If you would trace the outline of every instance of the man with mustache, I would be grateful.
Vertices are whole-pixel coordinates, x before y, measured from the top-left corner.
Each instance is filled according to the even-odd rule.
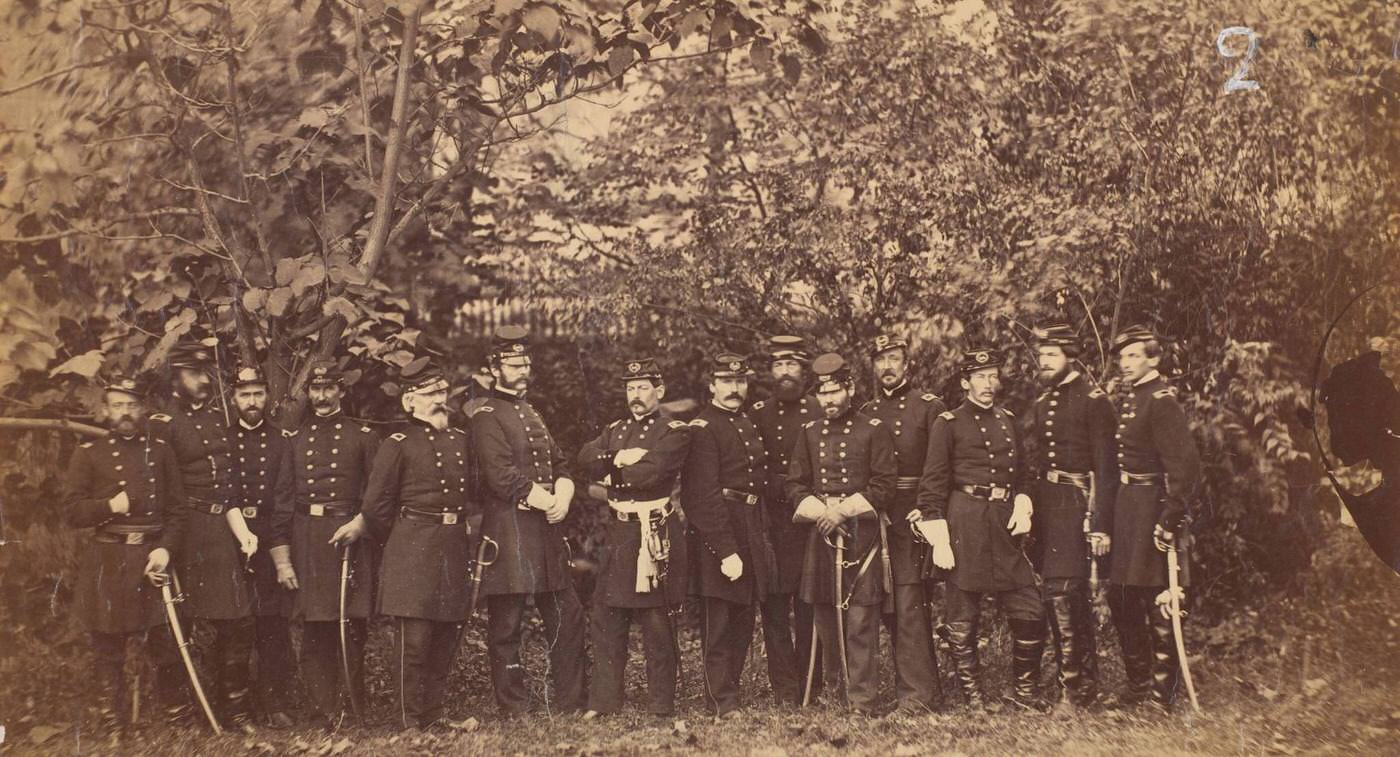
[[[1106,395],[1073,366],[1080,348],[1078,335],[1066,324],[1053,324],[1037,330],[1038,374],[1045,391],[1035,402],[1031,424],[1031,438],[1037,443],[1035,499],[1030,558],[1041,575],[1059,671],[1059,684],[1067,707],[1090,705],[1098,695],[1095,626],[1089,582],[1091,560],[1109,553],[1113,495],[1119,487],[1113,436],[1115,423],[1113,409]]]
[[[740,678],[752,638],[755,605],[762,607],[777,589],[775,557],[764,526],[762,494],[767,483],[764,445],[753,423],[741,412],[748,392],[748,371],[740,355],[721,353],[712,358],[709,387],[712,399],[691,422],[691,446],[681,479],[681,497],[686,509],[693,590],[701,597],[703,661],[707,701],[720,718],[736,715],[740,708]],[[791,701],[796,684],[795,671],[783,690],[775,693],[779,701]]]
[[[1039,709],[1038,691],[1045,632],[1044,608],[1037,579],[1016,538],[1030,532],[1033,507],[1027,491],[1030,481],[1027,462],[1023,459],[1019,430],[1011,413],[994,404],[1000,388],[1001,353],[984,347],[963,353],[961,384],[967,398],[957,409],[942,413],[932,429],[917,503],[924,519],[917,525],[932,547],[935,566],[950,572],[946,581],[945,602],[957,681],[970,707],[987,708],[979,682],[978,637],[981,604],[985,595],[993,597],[1009,624],[1013,641],[1012,673],[1015,690],[1008,700],[1019,707]]]
[[[678,669],[678,647],[670,610],[684,603],[687,579],[681,521],[670,498],[689,449],[688,424],[667,418],[659,409],[667,389],[654,359],[640,358],[627,362],[621,374],[629,415],[612,423],[579,450],[579,466],[593,479],[606,485],[609,510],[593,605],[592,642],[594,665],[587,718],[617,712],[622,708],[629,628],[634,619],[641,628],[647,675],[648,712],[656,717],[673,715]]]
[[[342,713],[342,695],[363,703],[364,684],[363,659],[374,574],[372,545],[361,538],[367,533],[361,508],[365,485],[380,439],[370,427],[345,417],[342,408],[344,374],[335,360],[313,362],[309,370],[308,394],[312,411],[295,431],[283,431],[291,442],[295,485],[291,538],[291,566],[279,565],[279,582],[295,590],[291,619],[302,621],[301,671],[312,709],[312,718],[322,726],[334,725]],[[349,558],[349,579],[345,607],[348,623],[345,639],[351,679],[346,690],[339,624],[342,558]]]
[[[182,611],[191,620],[190,637],[197,622],[206,620],[214,629],[214,640],[208,656],[212,693],[211,704],[219,708],[226,723],[246,732],[252,728],[249,699],[250,666],[254,636],[251,588],[246,571],[247,561],[258,549],[258,539],[248,528],[235,502],[237,473],[230,443],[231,427],[220,397],[213,390],[213,348],[195,342],[176,345],[168,360],[178,401],[174,413],[153,415],[178,461],[189,508],[181,554],[176,566],[186,598]]]
[[[885,595],[879,558],[881,517],[894,500],[898,475],[894,437],[885,424],[854,409],[854,382],[846,362],[838,353],[824,353],[812,363],[817,396],[824,418],[806,424],[791,458],[787,488],[795,519],[815,525],[806,547],[800,598],[814,606],[817,638],[826,671],[837,671],[837,678],[844,678],[846,701],[852,710],[863,715],[876,715],[880,611]]]
[[[1163,607],[1170,601],[1165,550],[1182,545],[1187,513],[1201,479],[1201,462],[1185,414],[1176,399],[1176,390],[1166,383],[1157,370],[1163,351],[1156,333],[1138,324],[1117,335],[1112,346],[1124,381],[1116,437],[1120,487],[1112,506],[1110,567],[1108,597],[1112,618],[1123,651],[1126,682],[1123,703],[1138,704],[1149,696],[1156,707],[1170,711],[1179,685],[1179,668],[1171,621]],[[1187,552],[1181,552],[1183,589],[1188,584]],[[1184,593],[1177,598],[1184,604]]]
[[[155,688],[158,701],[173,713],[181,713],[189,703],[183,667],[165,619],[160,593],[150,579],[164,579],[171,557],[181,543],[186,510],[178,466],[167,443],[148,434],[145,415],[146,387],[135,379],[118,375],[104,385],[104,408],[111,432],[106,439],[84,442],[73,452],[66,479],[65,511],[72,526],[93,530],[79,552],[73,614],[87,630],[94,651],[93,684],[101,698],[103,728],[119,731],[131,722],[132,704],[124,671],[127,639],[140,634],[156,669]]]
[[[286,711],[292,704],[288,698],[295,680],[291,639],[287,620],[296,583],[290,564],[290,533],[293,514],[294,476],[290,442],[265,419],[268,383],[261,369],[252,365],[237,369],[233,383],[233,403],[238,417],[232,431],[237,474],[233,506],[239,509],[244,521],[257,538],[261,548],[250,558],[257,665],[254,692],[264,721],[279,729],[293,724]]]
[[[473,464],[467,433],[448,427],[448,382],[439,368],[422,358],[406,367],[401,378],[403,408],[413,418],[404,430],[389,435],[377,452],[365,494],[363,515],[371,533],[384,543],[377,612],[397,620],[391,676],[399,693],[398,721],[402,729],[428,729],[443,716],[446,683],[469,609],[472,522],[480,509],[472,494]]]
[[[805,340],[789,334],[770,337],[768,351],[773,389],[770,398],[753,403],[749,415],[762,440],[768,461],[764,502],[765,525],[777,556],[777,591],[768,595],[763,605],[761,618],[769,678],[778,704],[797,704],[804,683],[805,666],[811,642],[812,608],[795,597],[802,570],[802,555],[812,526],[792,522],[792,512],[784,491],[790,453],[804,423],[821,417],[816,400],[806,393],[806,373],[809,360]],[[821,672],[819,666],[813,673],[813,691],[820,690]]]
[[[484,570],[481,592],[486,598],[488,611],[487,642],[495,697],[505,716],[524,714],[529,704],[519,646],[527,598],[531,597],[542,619],[549,644],[549,665],[553,680],[553,695],[546,706],[553,713],[577,711],[583,704],[583,617],[570,572],[570,556],[561,523],[567,515],[575,490],[566,459],[539,414],[527,399],[532,373],[527,332],[517,325],[498,328],[487,360],[495,382],[488,399],[476,407],[469,422],[472,443],[482,476],[483,534],[499,545],[496,561]]]
[[[874,338],[871,353],[877,387],[874,396],[860,411],[881,421],[893,433],[898,474],[895,495],[886,513],[889,521],[888,546],[893,593],[892,614],[884,618],[891,635],[895,664],[895,690],[898,713],[914,715],[936,710],[942,707],[942,696],[931,631],[930,608],[924,580],[928,566],[924,565],[926,549],[915,540],[910,524],[922,519],[915,502],[926,456],[928,436],[936,419],[947,408],[936,394],[916,391],[908,380],[909,365],[909,341],[897,335],[881,334]]]

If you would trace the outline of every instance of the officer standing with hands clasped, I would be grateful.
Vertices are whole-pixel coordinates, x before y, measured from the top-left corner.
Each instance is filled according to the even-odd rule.
[[[587,718],[618,712],[622,706],[629,628],[634,619],[641,629],[647,673],[648,713],[657,716],[673,715],[678,673],[677,641],[670,611],[685,601],[686,579],[682,525],[671,497],[691,442],[687,423],[668,419],[660,410],[666,387],[654,359],[640,358],[628,362],[621,374],[629,415],[612,423],[578,452],[579,468],[606,487],[609,511],[604,528],[605,540],[593,602],[592,641],[594,665]]]
[[[378,600],[378,613],[397,619],[391,675],[399,694],[398,720],[403,729],[432,727],[443,715],[446,684],[464,623],[469,617],[469,576],[471,524],[479,509],[471,491],[473,458],[466,433],[448,426],[447,398],[449,385],[440,369],[422,358],[406,367],[401,378],[401,403],[412,419],[408,427],[387,437],[378,449],[366,488],[363,512],[369,531],[384,543]]]
[[[179,656],[166,624],[160,594],[151,581],[164,579],[173,554],[182,540],[185,500],[177,463],[167,443],[148,434],[145,408],[147,387],[136,379],[117,375],[103,386],[104,409],[111,432],[106,439],[84,442],[75,450],[68,467],[65,508],[69,522],[77,528],[92,528],[91,542],[80,549],[74,595],[74,615],[88,632],[94,652],[93,686],[100,692],[104,728],[120,730],[131,722],[133,704],[124,671],[128,637],[144,635],[146,651],[156,666],[156,696],[172,715],[181,713],[190,705]]]
[[[933,559],[938,568],[950,571],[945,596],[957,681],[970,707],[986,707],[979,680],[978,631],[982,598],[991,594],[1008,620],[1013,640],[1012,674],[1015,688],[1008,700],[1017,706],[1039,709],[1038,689],[1045,635],[1044,609],[1037,579],[1016,538],[1031,530],[1033,509],[1027,490],[1030,480],[1022,454],[1017,425],[1011,413],[994,404],[1000,387],[1001,353],[985,348],[966,352],[960,365],[966,400],[955,410],[942,413],[931,434],[918,503],[924,518],[917,525],[933,549]]]
[[[842,674],[849,706],[858,713],[876,715],[880,614],[886,593],[881,518],[894,499],[898,476],[894,437],[881,421],[854,410],[854,381],[842,356],[829,352],[813,361],[817,398],[825,417],[806,424],[792,455],[787,483],[789,500],[794,504],[794,520],[816,524],[806,546],[800,597],[815,608],[814,656],[819,643],[826,670]]]

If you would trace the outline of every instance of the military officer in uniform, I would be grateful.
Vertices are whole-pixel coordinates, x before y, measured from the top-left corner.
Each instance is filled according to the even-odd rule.
[[[362,513],[371,532],[384,544],[377,611],[397,620],[391,675],[399,694],[398,718],[403,729],[430,727],[442,717],[446,684],[463,627],[469,616],[471,524],[480,509],[471,492],[473,459],[466,433],[448,426],[448,383],[439,368],[427,362],[405,370],[401,403],[413,419],[405,430],[390,434],[378,449],[366,489]]]
[[[801,675],[805,673],[801,663],[808,658],[811,641],[812,607],[795,598],[801,575],[803,551],[812,529],[811,524],[792,523],[792,511],[785,494],[785,485],[790,453],[804,424],[821,416],[816,400],[807,393],[807,367],[810,359],[804,339],[789,334],[770,337],[768,351],[773,389],[770,397],[753,403],[748,414],[762,440],[768,462],[767,485],[763,492],[765,525],[777,557],[777,591],[768,595],[761,619],[768,661],[770,682],[776,690],[784,687],[794,668]],[[820,690],[821,670],[814,670],[814,691]],[[788,696],[796,703],[797,692],[786,686]]]
[[[725,717],[740,710],[740,678],[752,638],[755,607],[773,607],[766,600],[776,589],[776,558],[764,526],[762,493],[766,484],[766,456],[758,431],[742,410],[748,391],[748,371],[741,356],[723,352],[714,357],[709,373],[711,400],[691,422],[691,448],[683,470],[681,496],[688,518],[693,591],[701,597],[703,665],[707,701],[718,716]],[[790,665],[775,688],[775,699],[782,703],[796,700],[797,671]]]
[[[104,406],[111,433],[107,438],[82,443],[72,456],[67,470],[65,511],[71,525],[92,531],[79,553],[73,614],[88,632],[94,652],[93,684],[101,694],[104,727],[120,729],[130,722],[132,707],[124,671],[127,639],[133,635],[144,635],[146,649],[156,667],[155,687],[160,703],[177,713],[188,707],[183,668],[165,620],[160,592],[148,578],[165,576],[172,554],[179,550],[186,511],[178,466],[167,443],[148,434],[145,410],[146,387],[131,377],[115,376],[104,387]]]
[[[886,593],[882,564],[881,516],[894,502],[898,475],[894,437],[882,422],[854,409],[854,380],[843,357],[829,352],[813,361],[817,398],[825,417],[804,426],[790,461],[787,489],[796,519],[816,525],[805,548],[800,597],[815,608],[816,636],[828,671],[842,671],[845,679],[847,704],[858,713],[874,716],[876,709],[880,613]]]
[[[342,409],[343,373],[334,361],[324,360],[310,366],[308,393],[312,411],[296,430],[284,432],[291,442],[295,487],[290,563],[278,563],[278,573],[284,585],[296,585],[291,620],[302,622],[301,671],[314,717],[322,726],[334,723],[342,712],[342,694],[363,702],[363,658],[374,578],[374,562],[370,542],[361,540],[367,531],[361,511],[363,493],[379,442],[378,435],[368,426],[345,417]],[[344,662],[342,657],[340,625],[343,610],[346,624]],[[348,569],[342,609],[342,560]],[[345,661],[349,665],[350,689],[345,689]]]
[[[887,542],[893,592],[893,613],[885,618],[893,643],[896,697],[900,711],[913,714],[940,709],[942,696],[932,638],[929,601],[924,584],[926,547],[916,539],[912,524],[922,518],[915,502],[926,456],[928,436],[935,421],[946,408],[937,394],[915,390],[909,381],[909,341],[897,335],[881,334],[874,339],[871,350],[873,370],[877,384],[874,397],[865,403],[860,412],[882,421],[894,436],[898,475],[894,497],[885,514],[889,522]]]
[[[1161,607],[1169,601],[1165,550],[1181,545],[1187,512],[1201,478],[1201,462],[1184,413],[1176,399],[1176,391],[1157,373],[1162,351],[1157,335],[1143,326],[1132,326],[1113,340],[1123,384],[1116,439],[1120,486],[1112,506],[1110,568],[1108,597],[1113,622],[1123,651],[1126,682],[1125,703],[1139,703],[1149,695],[1158,706],[1170,709],[1177,691],[1179,668],[1170,619]],[[1182,571],[1182,586],[1186,586],[1186,573]]]
[[[917,525],[933,548],[934,564],[950,572],[944,594],[957,681],[971,707],[986,706],[979,683],[978,632],[981,601],[986,594],[994,597],[1009,624],[1013,641],[1012,674],[1015,683],[1009,702],[1025,708],[1040,708],[1038,690],[1045,636],[1044,606],[1035,574],[1016,537],[1031,531],[1033,508],[1028,492],[1028,466],[1022,456],[1018,427],[1011,413],[994,404],[1000,387],[1001,354],[991,349],[976,349],[963,354],[961,384],[967,399],[955,410],[942,413],[931,432],[918,504],[924,519]]]
[[[649,714],[660,716],[673,715],[678,671],[677,642],[670,612],[684,602],[686,583],[682,526],[671,498],[689,448],[688,424],[667,418],[660,410],[666,387],[656,362],[648,357],[629,361],[621,374],[629,415],[612,423],[579,450],[579,468],[607,488],[609,513],[604,529],[605,539],[593,602],[592,645],[594,663],[587,717],[618,712],[622,707],[629,627],[634,619],[640,625],[646,664]]]
[[[483,533],[500,547],[495,562],[485,569],[482,588],[488,607],[488,652],[497,704],[507,716],[524,713],[529,704],[519,646],[527,599],[532,596],[549,638],[549,665],[553,680],[553,699],[546,704],[552,712],[573,712],[583,707],[583,613],[570,575],[568,547],[560,524],[567,515],[575,490],[565,457],[526,395],[532,373],[527,333],[519,326],[504,326],[497,330],[488,360],[495,381],[489,397],[473,411],[470,421],[471,440],[482,473]]]
[[[1073,367],[1080,350],[1079,336],[1066,324],[1053,324],[1037,330],[1038,376],[1045,389],[1034,404],[1030,433],[1036,450],[1036,477],[1030,557],[1042,578],[1049,623],[1058,662],[1060,686],[1072,705],[1092,704],[1097,695],[1097,649],[1090,587],[1091,561],[1108,553],[1111,541],[1108,535],[1114,494],[1119,486],[1114,454],[1114,412],[1106,394]]]
[[[294,664],[288,620],[292,597],[291,588],[280,584],[277,563],[289,564],[290,538],[294,484],[290,443],[266,418],[267,380],[259,367],[247,366],[237,369],[232,386],[237,419],[232,430],[234,462],[237,473],[232,506],[239,509],[245,524],[257,538],[260,548],[251,557],[256,663],[255,695],[264,720],[275,728],[293,725],[285,711],[294,703],[288,700],[294,681]]]
[[[252,615],[252,592],[246,569],[248,559],[258,550],[258,542],[235,503],[236,469],[230,443],[230,424],[221,397],[215,396],[212,384],[214,370],[212,349],[198,343],[185,343],[172,350],[169,360],[177,401],[173,413],[153,415],[178,462],[189,509],[182,548],[176,566],[186,599],[182,611],[191,621],[190,636],[197,621],[207,621],[214,627],[214,641],[205,665],[213,684],[211,700],[230,724],[245,730],[251,727],[249,692],[250,666],[255,633]]]

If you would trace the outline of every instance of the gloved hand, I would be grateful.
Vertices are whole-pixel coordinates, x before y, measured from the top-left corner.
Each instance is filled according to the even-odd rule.
[[[167,579],[167,570],[170,559],[170,552],[165,547],[158,547],[151,550],[148,555],[148,560],[143,570],[144,575],[154,584],[159,585]]]
[[[235,537],[239,543],[241,552],[246,556],[251,557],[256,551],[258,547],[258,538],[247,526],[241,511],[237,508],[229,508],[225,513],[226,521]]]
[[[363,537],[367,531],[363,515],[358,514],[335,531],[328,543],[340,547],[353,543]]]
[[[109,507],[114,514],[125,514],[129,513],[130,505],[129,499],[125,490],[122,490],[108,500]]]
[[[936,567],[945,570],[951,570],[955,564],[948,527],[946,519],[923,520],[918,523],[918,527],[925,540],[933,547],[933,560]]]
[[[290,545],[282,545],[269,548],[269,554],[275,566],[277,583],[290,590],[299,589],[299,582],[290,558]]]
[[[744,567],[741,558],[735,553],[721,559],[720,568],[722,574],[731,581],[736,581],[742,576]]]
[[[814,496],[807,496],[800,501],[795,509],[792,522],[797,523],[814,523],[822,516],[826,509],[824,503],[818,498]]]
[[[1175,536],[1173,532],[1166,530],[1160,523],[1154,527],[1153,537],[1155,546],[1161,551],[1166,552],[1175,546]]]
[[[639,461],[647,454],[647,450],[643,448],[628,448],[617,451],[613,459],[613,464],[620,468],[635,464]]]
[[[554,505],[554,495],[546,489],[537,483],[532,483],[526,499],[526,503],[531,509],[547,510]]]
[[[1032,501],[1028,495],[1021,493],[1015,496],[1012,515],[1007,524],[1012,536],[1018,536],[1028,533],[1031,529],[1031,522],[1033,511]]]
[[[575,489],[572,479],[561,478],[556,480],[550,506],[545,509],[547,522],[553,524],[559,523],[568,515]]]
[[[1170,588],[1164,590],[1157,595],[1154,600],[1163,616],[1169,619],[1171,616],[1171,603],[1173,594],[1175,594],[1178,609],[1185,603],[1185,598],[1184,588],[1178,587],[1174,589]]]
[[[1108,534],[1100,532],[1091,532],[1088,536],[1090,544],[1090,549],[1093,556],[1100,557],[1107,555],[1110,551],[1111,547],[1111,538]]]

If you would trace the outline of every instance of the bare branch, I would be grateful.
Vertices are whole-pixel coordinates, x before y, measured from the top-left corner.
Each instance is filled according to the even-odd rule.
[[[0,97],[8,96],[41,84],[49,80],[63,76],[78,70],[104,66],[122,59],[114,56],[88,62],[77,64],[41,75],[24,83],[8,88],[0,89]]]
[[[90,228],[76,227],[44,234],[19,237],[0,237],[0,243],[32,243],[55,240],[76,236],[91,236],[106,239],[149,239],[158,237],[144,236],[129,236],[123,237],[107,236],[106,229],[121,223],[137,220],[147,220],[165,216],[196,216],[199,212],[192,208],[172,207],[137,213],[118,216],[107,221],[107,225],[101,228]]]

